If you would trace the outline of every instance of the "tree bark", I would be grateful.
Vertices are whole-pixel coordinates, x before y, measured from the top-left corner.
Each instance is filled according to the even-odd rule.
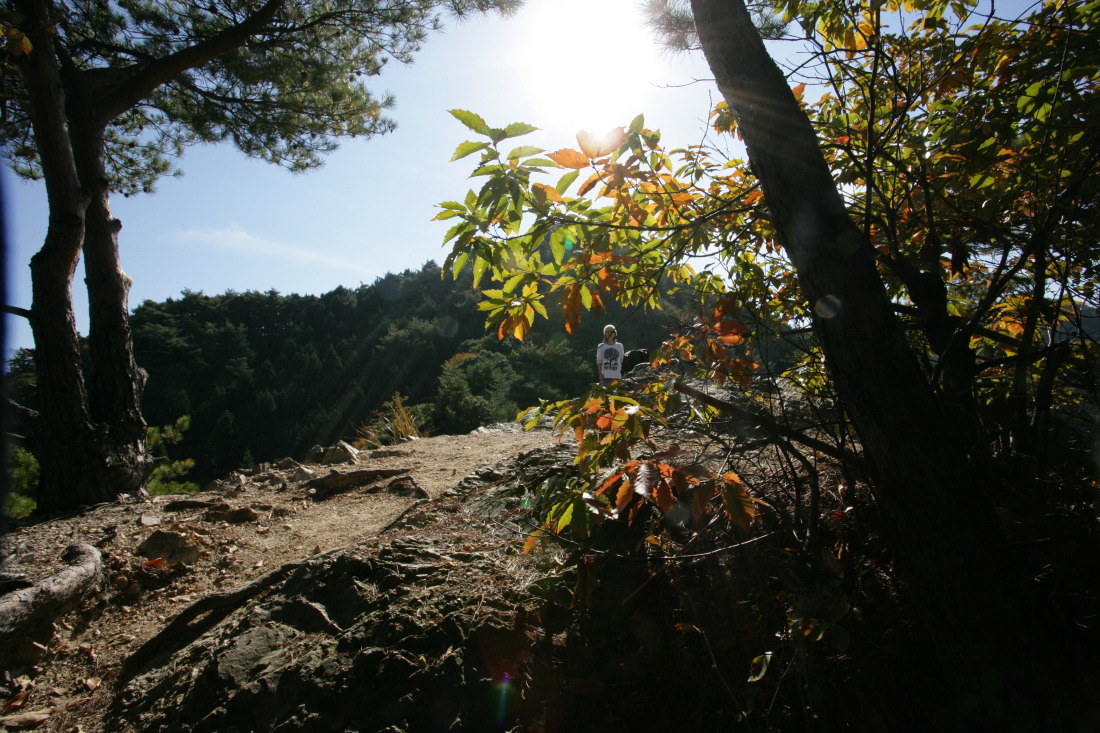
[[[81,188],[68,135],[64,91],[46,4],[31,0],[22,0],[16,7],[28,19],[27,32],[35,51],[22,58],[22,70],[29,96],[29,111],[46,183],[49,220],[44,246],[31,260],[32,298],[30,321],[35,341],[35,359],[39,405],[39,430],[27,443],[41,465],[38,508],[49,510],[96,499],[95,467],[98,463],[94,432],[87,411],[87,401],[72,303],[72,280],[83,242],[87,193]]]
[[[1033,616],[1022,606],[1022,596],[1005,563],[1005,546],[963,441],[958,440],[908,346],[876,269],[872,248],[849,216],[819,148],[815,132],[757,33],[742,0],[691,0],[701,44],[719,88],[734,115],[773,218],[779,240],[796,269],[802,291],[815,312],[814,322],[836,390],[856,429],[876,478],[879,502],[891,523],[892,539],[908,575],[944,667],[959,691],[968,689],[986,670],[1008,671],[1019,685],[1031,678],[1028,637]]]
[[[79,94],[67,102],[70,133],[79,178],[84,189],[89,192],[89,202],[85,211],[84,258],[90,322],[88,338],[89,358],[88,391],[90,420],[99,428],[99,449],[105,460],[103,495],[107,500],[118,494],[140,493],[153,467],[153,460],[146,450],[145,439],[147,426],[141,412],[141,397],[147,374],[135,363],[129,317],[128,295],[132,280],[122,271],[118,242],[121,221],[113,218],[110,207],[108,175],[104,161],[106,121],[99,115],[99,105],[79,79],[70,79],[66,86]]]

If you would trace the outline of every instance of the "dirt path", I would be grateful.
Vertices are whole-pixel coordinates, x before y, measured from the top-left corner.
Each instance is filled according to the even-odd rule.
[[[0,556],[11,556],[4,571],[25,574],[32,580],[54,573],[63,566],[59,558],[67,545],[80,542],[100,547],[107,570],[105,601],[68,617],[41,656],[0,679],[0,704],[18,698],[0,712],[0,731],[7,715],[48,714],[37,730],[94,731],[110,698],[123,660],[195,599],[212,592],[238,587],[275,567],[325,550],[367,541],[424,494],[434,500],[476,469],[556,442],[547,430],[527,432],[492,431],[463,436],[438,436],[361,454],[357,463],[332,466],[308,466],[315,476],[377,469],[404,470],[384,478],[331,493],[312,490],[297,466],[232,476],[227,490],[163,497],[144,503],[104,505],[74,516],[16,528],[0,539]],[[170,549],[143,556],[138,547],[159,531]],[[173,562],[174,555],[188,558],[186,564]]]

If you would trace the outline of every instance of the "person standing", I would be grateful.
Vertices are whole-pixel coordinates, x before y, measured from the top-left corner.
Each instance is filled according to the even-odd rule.
[[[620,379],[622,375],[621,371],[625,353],[623,345],[617,342],[617,331],[613,325],[609,324],[603,328],[604,341],[597,347],[596,354],[597,367],[600,385],[605,385],[611,381]]]

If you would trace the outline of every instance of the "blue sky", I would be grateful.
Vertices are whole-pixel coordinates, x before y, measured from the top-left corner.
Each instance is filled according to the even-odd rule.
[[[123,268],[133,279],[130,308],[146,300],[162,301],[188,289],[212,294],[251,290],[320,295],[341,285],[353,288],[390,272],[419,267],[429,259],[443,260],[442,238],[447,223],[431,221],[439,201],[461,198],[473,182],[467,179],[472,159],[448,163],[456,146],[471,136],[446,110],[459,107],[480,113],[494,127],[520,120],[543,128],[522,141],[550,149],[575,145],[575,133],[582,128],[601,133],[644,112],[648,127],[663,129],[665,141],[679,145],[699,140],[717,94],[702,55],[671,56],[658,49],[641,23],[635,0],[531,0],[511,18],[476,17],[430,38],[412,66],[389,66],[371,88],[395,94],[397,132],[371,140],[345,141],[320,170],[297,175],[246,157],[228,145],[190,148],[180,163],[184,176],[161,180],[155,194],[112,200],[114,215],[121,220],[120,249]],[[47,214],[42,183],[17,180],[5,167],[2,174],[8,223],[8,303],[30,307],[29,259],[43,242]],[[32,344],[29,328],[22,318],[8,317],[7,353]],[[87,331],[82,265],[73,284],[79,331]]]

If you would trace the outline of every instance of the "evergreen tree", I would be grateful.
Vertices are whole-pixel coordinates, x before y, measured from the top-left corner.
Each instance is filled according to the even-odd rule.
[[[389,131],[394,123],[383,115],[391,99],[373,95],[362,81],[377,74],[388,60],[408,61],[437,22],[437,12],[511,8],[514,0],[219,0],[203,3],[145,0],[98,1],[6,0],[0,20],[0,30],[8,40],[0,57],[5,67],[0,151],[18,173],[45,179],[50,216],[45,242],[31,262],[33,304],[28,315],[35,341],[39,398],[38,431],[29,445],[41,463],[42,507],[57,509],[140,490],[152,469],[140,403],[146,375],[133,358],[127,299],[130,283],[120,264],[117,220],[111,214],[109,193],[149,191],[186,144],[231,140],[242,152],[298,171],[315,167],[341,136],[371,136]],[[82,369],[70,291],[75,264],[83,253],[91,321],[88,340],[91,371]]]

